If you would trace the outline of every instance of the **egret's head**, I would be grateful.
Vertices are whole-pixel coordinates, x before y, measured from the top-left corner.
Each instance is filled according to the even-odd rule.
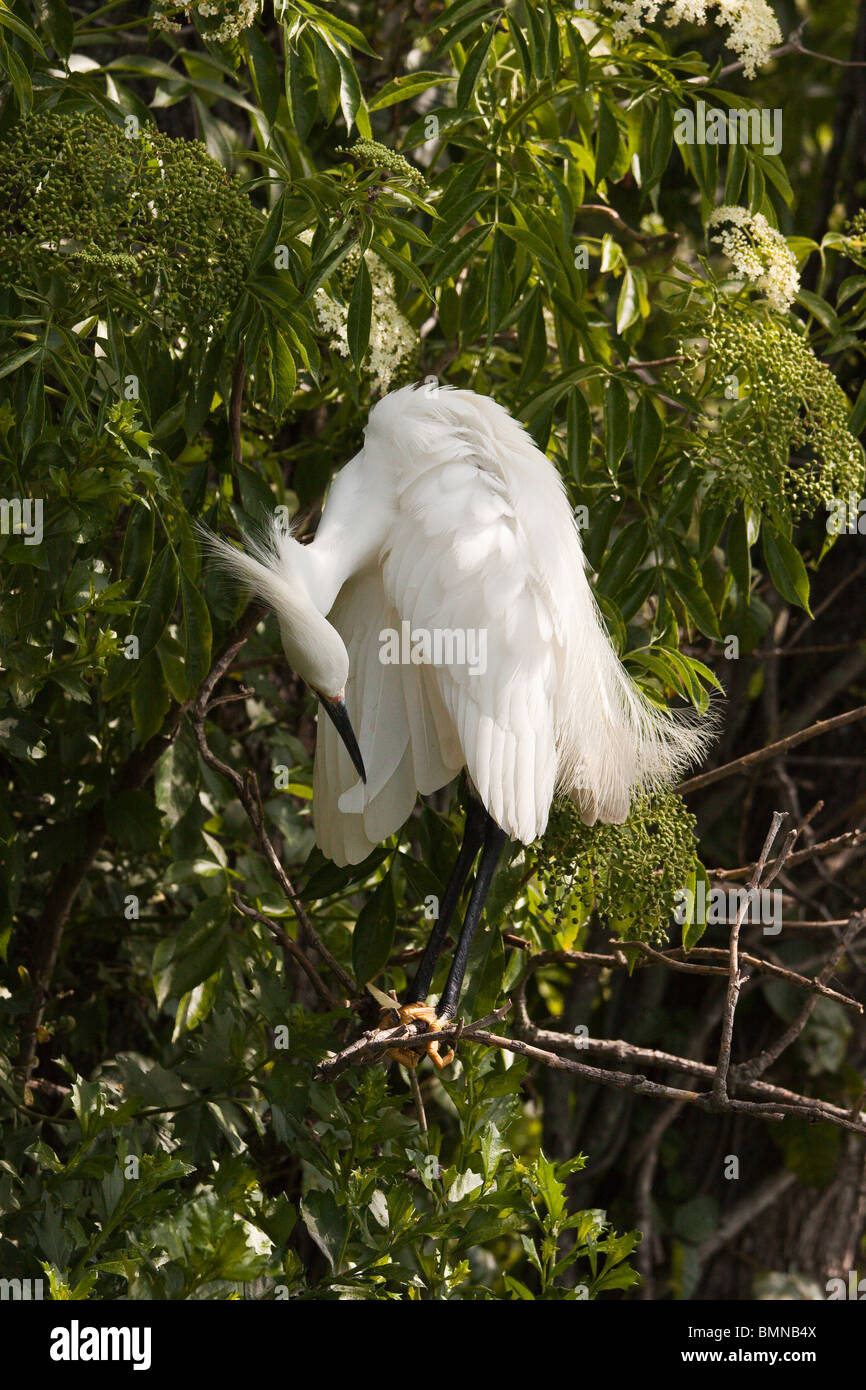
[[[323,708],[337,729],[355,768],[362,780],[366,782],[365,768],[345,703],[345,689],[349,672],[349,658],[344,642],[335,628],[311,604],[294,604],[291,620],[281,617],[280,624],[282,643],[289,664],[317,695]]]
[[[299,594],[290,612],[279,613],[279,623],[283,648],[290,666],[322,699],[333,700],[343,698],[349,671],[349,658],[344,642],[337,631],[317,609]]]
[[[311,600],[305,577],[303,549],[293,537],[285,534],[275,525],[264,538],[250,538],[245,549],[240,549],[203,527],[199,527],[206,547],[222,567],[247,584],[257,596],[273,608],[278,620],[283,648],[290,666],[318,696],[322,705],[337,728],[361,780],[366,781],[365,769],[345,704],[345,689],[349,672],[349,657],[342,637]]]

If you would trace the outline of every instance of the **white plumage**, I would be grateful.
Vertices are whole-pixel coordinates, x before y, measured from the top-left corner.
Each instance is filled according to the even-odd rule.
[[[287,653],[296,670],[332,703],[342,692],[367,771],[364,785],[333,724],[319,720],[315,762],[313,812],[318,845],[337,864],[359,862],[409,817],[418,795],[436,792],[465,767],[483,805],[509,837],[529,844],[543,833],[556,789],[576,800],[586,823],[623,821],[636,790],[668,784],[701,753],[711,733],[706,722],[658,709],[636,689],[613,650],[587,580],[579,535],[560,476],[518,423],[491,398],[452,388],[405,387],[386,396],[371,411],[362,450],[334,479],[316,538],[306,547],[278,530],[250,555],[215,539],[220,556],[277,612]],[[439,664],[383,663],[384,634],[405,632],[475,634],[477,669],[452,659]],[[477,657],[486,633],[486,670]]]

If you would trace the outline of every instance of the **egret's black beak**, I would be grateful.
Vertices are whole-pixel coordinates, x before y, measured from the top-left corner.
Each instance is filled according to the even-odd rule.
[[[362,781],[366,784],[366,774],[360,750],[349,717],[345,701],[341,699],[335,700],[319,695],[320,703],[335,726]]]

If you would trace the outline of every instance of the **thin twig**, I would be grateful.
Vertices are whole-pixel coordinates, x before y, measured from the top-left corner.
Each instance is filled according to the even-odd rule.
[[[192,725],[201,755],[207,765],[227,780],[234,788],[252,824],[261,848],[280,887],[291,906],[307,940],[311,943],[352,1000],[357,992],[354,982],[344,968],[328,949],[313,926],[291,881],[281,863],[266,828],[264,808],[256,779],[248,770],[242,775],[219,759],[208,744],[204,725],[210,709],[213,689],[229,668],[242,643],[239,642],[217,663],[202,687],[192,711]]]
[[[331,992],[299,945],[294,941],[277,921],[246,905],[237,894],[233,894],[232,898],[236,908],[243,915],[262,923],[280,944],[297,962],[309,979],[315,990],[328,1009],[336,1010],[341,1008],[340,1002]]]
[[[814,993],[807,998],[790,1026],[769,1046],[756,1056],[734,1068],[738,1080],[756,1078],[762,1075],[800,1036],[817,1004],[818,994]],[[826,981],[835,971],[849,947],[866,923],[866,914],[855,914],[849,921],[840,941],[824,965],[815,983],[824,987]],[[861,1012],[863,1006],[857,1005]]]
[[[428,1131],[428,1127],[425,1110],[417,1075],[417,1070],[414,1068],[408,1068],[409,1079],[418,1118],[419,1127],[423,1135],[427,1135]]]
[[[730,933],[729,950],[729,980],[722,1022],[722,1031],[715,1077],[713,1084],[713,1098],[720,1103],[727,1097],[727,1082],[733,1035],[734,1017],[741,987],[746,977],[740,974],[740,968],[738,947],[740,927],[748,907],[749,897],[748,893],[740,906]],[[786,818],[785,812],[773,812],[772,821],[749,885],[750,890],[758,889],[768,856],[779,830]],[[779,868],[783,863],[786,852],[790,852],[793,840],[789,837],[779,858]]]
[[[717,1068],[707,1063],[653,1049],[644,1048],[620,1039],[598,1039],[541,1028],[531,1022],[518,1008],[515,1015],[519,1033],[545,1049],[558,1053],[563,1050],[623,1062],[636,1067],[647,1067],[694,1077],[702,1081],[712,1082]],[[785,1109],[785,1113],[800,1114],[810,1119],[821,1119],[858,1133],[866,1133],[866,1114],[859,1120],[859,1106],[850,1111],[813,1097],[805,1096],[765,1081],[741,1078],[736,1067],[730,1070],[731,1087],[773,1109]],[[638,1157],[645,1152],[646,1144],[641,1144]],[[601,1071],[601,1079],[608,1073]]]
[[[816,857],[824,857],[844,848],[858,847],[866,834],[863,830],[856,829],[844,833],[827,841],[822,842],[791,854],[786,861],[788,869]],[[718,881],[729,881],[745,878],[753,871],[754,865],[747,865],[732,869],[708,869],[708,875]]]
[[[866,704],[841,715],[817,722],[807,728],[716,768],[681,782],[676,789],[680,793],[698,790],[740,772],[744,772],[761,763],[777,757],[787,750],[820,735],[866,718]]]

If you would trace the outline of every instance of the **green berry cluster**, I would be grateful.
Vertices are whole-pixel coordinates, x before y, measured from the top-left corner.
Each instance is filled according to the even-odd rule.
[[[695,868],[696,822],[677,793],[664,793],[636,800],[626,823],[583,825],[577,806],[569,800],[557,800],[552,808],[547,829],[536,850],[538,877],[558,921],[565,917],[585,921],[593,911],[623,940],[667,941],[672,914],[677,905],[677,893],[685,888]]]
[[[863,448],[847,429],[851,405],[831,371],[817,358],[805,338],[778,315],[755,317],[719,305],[708,322],[699,327],[706,344],[702,356],[705,387],[720,404],[717,414],[706,416],[706,428],[695,436],[698,454],[714,478],[713,488],[716,498],[733,503],[744,496],[760,508],[780,508],[793,518],[813,513],[837,498],[860,493],[864,476]]]
[[[861,208],[856,211],[851,219],[846,223],[845,230],[845,235],[852,238],[861,238],[866,236],[866,208]]]
[[[199,142],[169,138],[148,125],[129,138],[122,129],[99,112],[64,114],[49,110],[32,115],[17,126],[0,149],[0,283],[19,283],[28,268],[59,270],[102,292],[114,288],[133,293],[170,328],[217,325],[231,311],[240,291],[250,254],[261,230],[262,219],[237,181],[231,178]]]
[[[370,168],[377,168],[399,179],[404,179],[414,187],[426,190],[428,186],[424,176],[407,161],[403,156],[377,141],[363,139],[356,141],[351,147],[338,147],[337,152],[347,154],[359,163]]]

